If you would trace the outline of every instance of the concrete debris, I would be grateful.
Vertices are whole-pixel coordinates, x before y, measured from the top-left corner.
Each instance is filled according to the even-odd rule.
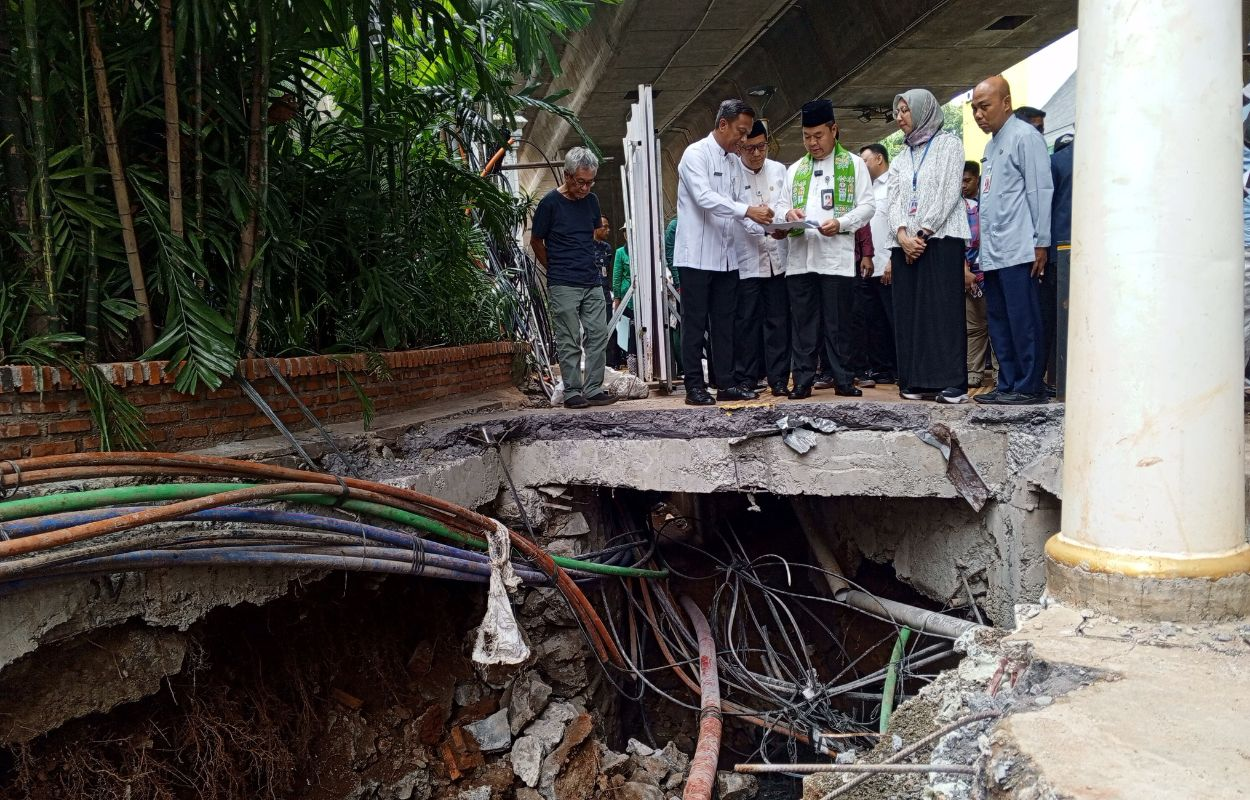
[[[457,685],[455,689],[454,700],[455,704],[460,707],[466,707],[480,702],[484,697],[484,688],[482,684],[475,682],[464,682]]]
[[[537,718],[546,708],[553,689],[535,673],[531,671],[522,675],[513,685],[511,699],[507,709],[512,735],[518,734],[531,722]]]
[[[783,416],[771,426],[756,429],[740,436],[729,439],[730,446],[736,446],[753,439],[777,435],[781,435],[785,444],[800,455],[807,454],[820,440],[814,433],[831,434],[842,429],[836,422],[825,418],[805,416]]]
[[[508,749],[511,743],[511,733],[508,718],[508,709],[501,709],[495,713],[484,719],[466,726],[465,731],[472,735],[482,752],[487,753],[499,752]]]
[[[395,800],[429,800],[432,796],[432,787],[430,783],[430,776],[427,768],[423,766],[407,774],[394,784],[391,790]]]
[[[616,800],[665,800],[665,795],[658,787],[643,783],[630,781],[620,786],[615,793]]]
[[[759,790],[759,782],[757,776],[724,771],[718,771],[716,780],[718,800],[752,800],[757,794]]]
[[[840,764],[854,764],[857,760],[857,752],[853,749],[849,749],[838,753],[835,758],[835,763]]]
[[[590,533],[590,528],[585,516],[580,512],[574,512],[570,514],[561,515],[553,520],[547,531],[547,535],[558,537],[570,537],[583,536]]]
[[[491,786],[479,786],[467,790],[461,791],[458,795],[458,800],[491,800]]]

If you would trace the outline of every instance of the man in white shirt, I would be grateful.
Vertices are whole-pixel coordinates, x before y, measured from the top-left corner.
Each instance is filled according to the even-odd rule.
[[[714,130],[705,138],[688,145],[679,163],[677,215],[681,222],[676,231],[673,263],[680,271],[682,299],[682,359],[687,405],[713,405],[719,400],[755,399],[755,391],[744,391],[730,385],[719,386],[716,399],[708,393],[702,365],[703,343],[707,336],[713,373],[721,383],[732,384],[734,343],[733,330],[739,264],[735,244],[738,229],[744,225],[766,225],[774,219],[770,207],[745,203],[745,176],[736,151],[753,127],[755,112],[745,101],[723,100],[716,116]]]
[[[744,228],[739,231],[739,280],[736,305],[734,382],[739,389],[753,390],[760,376],[766,377],[773,396],[787,396],[790,373],[789,304],[785,275],[785,233],[770,234],[762,230],[748,231]],[[776,219],[783,218],[790,208],[786,166],[767,157],[769,144],[766,127],[761,120],[756,120],[749,136],[739,151],[744,168],[748,202],[772,207]]]
[[[890,233],[888,219],[888,196],[890,176],[888,151],[880,143],[873,143],[860,148],[860,154],[872,179],[875,209],[870,225],[873,255],[861,256],[854,298],[856,369],[863,372],[855,376],[860,387],[895,382],[895,351],[891,287],[882,280],[890,266]]]
[[[791,190],[791,207],[786,220],[808,220],[820,225],[796,231],[789,239],[787,278],[791,309],[794,368],[794,388],[789,395],[793,400],[810,397],[817,370],[817,355],[823,343],[831,362],[826,369],[833,376],[836,395],[861,396],[849,369],[854,278],[857,268],[854,256],[854,231],[870,223],[876,206],[870,176],[863,160],[840,146],[832,101],[824,99],[807,102],[802,108],[802,134],[808,154],[789,168],[788,179]]]

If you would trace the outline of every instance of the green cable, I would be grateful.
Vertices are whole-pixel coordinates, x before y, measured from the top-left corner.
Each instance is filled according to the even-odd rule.
[[[910,628],[903,626],[899,631],[898,638],[892,652],[884,684],[880,718],[879,732],[883,734],[887,732],[888,725],[893,709],[895,691],[898,674],[898,668],[911,632]]]
[[[0,522],[11,520],[135,503],[186,500],[258,485],[253,483],[180,483],[104,488],[0,502]],[[348,500],[340,504],[341,508],[414,528],[484,551],[488,547],[483,540],[457,532],[434,520],[404,510],[366,501]],[[598,574],[623,577],[665,578],[669,571],[609,565],[552,555],[553,561],[563,568]],[[333,506],[337,497],[318,494],[293,494],[276,498],[291,502]]]

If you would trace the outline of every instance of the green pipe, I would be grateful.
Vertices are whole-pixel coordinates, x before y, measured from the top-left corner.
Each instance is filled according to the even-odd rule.
[[[17,519],[117,505],[130,505],[136,503],[187,500],[256,485],[251,483],[177,483],[106,488],[20,499],[0,503],[0,522]],[[484,540],[457,532],[434,520],[404,510],[366,501],[348,500],[340,504],[343,509],[418,529],[481,550],[487,550]],[[560,567],[598,574],[625,577],[663,578],[668,576],[667,570],[655,570],[602,564],[553,555],[553,561]],[[333,506],[338,498],[331,495],[309,494],[295,494],[279,498],[290,502]]]
[[[883,734],[887,732],[888,725],[893,709],[895,692],[898,675],[898,668],[911,632],[910,628],[903,626],[899,631],[898,639],[894,647],[888,667],[883,689],[880,720],[879,732]]]

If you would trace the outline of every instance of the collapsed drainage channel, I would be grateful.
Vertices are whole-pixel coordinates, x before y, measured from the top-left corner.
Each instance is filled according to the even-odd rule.
[[[903,704],[894,717],[905,720],[921,686],[956,659],[948,639],[919,633],[905,640],[891,614],[848,609],[830,572],[861,584],[865,595],[975,618],[987,597],[975,574],[924,598],[837,535],[823,557],[811,550],[811,517],[823,509],[763,492],[715,495],[547,486],[520,490],[525,519],[508,496],[480,510],[521,531],[532,525],[542,546],[582,579],[576,559],[590,555],[606,565],[668,568],[665,582],[639,576],[580,582],[603,625],[597,631],[553,589],[527,585],[512,600],[532,656],[518,668],[474,666],[469,658],[483,611],[484,587],[439,580],[433,549],[391,540],[383,575],[325,572],[326,563],[286,564],[296,580],[267,606],[220,609],[174,630],[124,617],[30,652],[0,670],[0,698],[29,697],[28,702],[0,704],[0,721],[9,721],[0,796],[156,797],[269,795],[324,798],[499,797],[669,797],[682,792],[699,729],[697,645],[680,601],[687,597],[708,616],[719,650],[724,728],[718,779],[722,797],[796,796],[797,778],[766,776],[762,787],[728,771],[737,763],[791,762],[873,751],[892,738],[880,736],[883,692]],[[199,519],[160,523],[185,539],[251,528],[252,540],[303,556],[364,557],[362,541],[334,540],[332,553],[273,535],[287,519],[247,517],[214,517],[207,507]],[[102,600],[197,570],[124,573],[126,553],[95,553],[95,559],[116,559],[94,574],[60,579],[90,582]],[[286,509],[360,523],[361,507]],[[488,580],[490,559],[484,555],[445,566]],[[755,410],[730,426],[737,435],[762,421]],[[516,565],[524,580],[542,579],[523,558]],[[460,455],[467,445],[445,440],[438,453]],[[318,489],[333,503],[337,481],[330,477]],[[427,580],[412,580],[418,547]],[[489,521],[482,518],[464,532],[481,537]],[[391,627],[351,622],[384,619]],[[243,734],[268,731],[262,743]]]

